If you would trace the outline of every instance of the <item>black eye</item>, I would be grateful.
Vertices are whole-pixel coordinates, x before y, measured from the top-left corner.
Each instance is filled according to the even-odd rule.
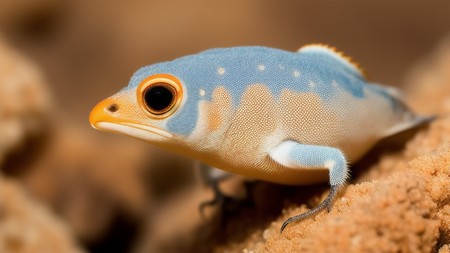
[[[176,93],[175,89],[171,85],[164,83],[155,83],[149,87],[144,91],[143,98],[144,102],[146,106],[150,111],[150,112],[158,115],[163,114],[171,109],[174,104]]]

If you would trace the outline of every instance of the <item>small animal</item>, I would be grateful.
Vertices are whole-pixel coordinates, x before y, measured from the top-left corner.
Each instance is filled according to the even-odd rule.
[[[147,141],[153,144],[188,156],[220,169],[247,177],[276,183],[292,185],[306,185],[328,181],[331,186],[331,191],[325,200],[316,207],[305,213],[290,218],[281,226],[281,231],[291,222],[306,218],[325,208],[329,210],[338,191],[344,185],[349,173],[349,163],[356,161],[379,140],[415,126],[428,119],[413,114],[392,90],[368,82],[360,67],[334,48],[319,44],[303,46],[295,53],[272,48],[252,46],[213,49],[173,60],[144,67],[138,70],[131,78],[129,85],[114,95],[100,102],[90,113],[90,123],[94,128],[123,134]]]

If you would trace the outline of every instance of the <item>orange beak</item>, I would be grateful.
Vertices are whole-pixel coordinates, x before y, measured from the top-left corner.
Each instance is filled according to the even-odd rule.
[[[139,121],[127,117],[130,113],[126,112],[125,108],[121,108],[119,102],[112,98],[107,98],[96,105],[90,113],[89,120],[93,128],[106,131],[124,134],[140,139],[147,140],[155,140],[155,135],[165,138],[171,138],[174,136],[163,129],[153,126],[146,125]]]
[[[115,112],[117,112],[119,108],[117,102],[111,98],[107,98],[99,103],[94,107],[90,113],[89,118],[90,123],[92,127],[96,129],[101,129],[98,127],[98,123],[103,122],[109,122],[114,123],[118,122],[118,118],[114,116]]]

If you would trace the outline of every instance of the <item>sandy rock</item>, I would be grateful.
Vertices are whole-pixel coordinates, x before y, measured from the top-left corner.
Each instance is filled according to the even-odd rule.
[[[11,253],[34,253],[38,252],[71,253],[79,253],[83,252],[74,240],[67,227],[44,207],[39,204],[34,200],[22,189],[20,185],[9,180],[0,179],[0,197],[1,201],[0,208],[0,252]]]
[[[50,100],[41,72],[37,69],[35,65],[19,53],[12,49],[0,40],[0,137],[0,165],[6,154],[7,154],[13,149],[19,146],[26,137],[32,134],[36,134],[42,130],[49,108]]]
[[[133,231],[114,231],[118,221],[120,226],[129,226],[131,230],[137,230],[139,218],[151,213],[152,186],[149,181],[154,180],[161,184],[170,185],[171,177],[162,175],[160,179],[151,179],[147,173],[153,167],[166,168],[180,163],[171,158],[169,165],[163,155],[157,158],[150,150],[149,145],[126,138],[100,133],[89,127],[88,122],[83,126],[71,122],[70,115],[64,118],[65,113],[52,103],[45,81],[39,69],[27,59],[0,41],[0,105],[0,167],[4,174],[14,178],[37,199],[63,218],[78,239],[88,244],[94,244],[114,234],[123,233],[131,242]],[[178,172],[171,167],[166,174],[170,176],[170,171]],[[29,142],[34,136],[38,141]]]
[[[439,253],[450,253],[450,244],[446,245],[445,245],[439,249]]]
[[[27,189],[31,192],[41,201],[51,208],[67,221],[74,233],[80,240],[89,242],[94,241],[107,232],[116,217],[117,212],[123,212],[132,217],[142,212],[146,212],[149,199],[143,176],[147,161],[152,159],[145,155],[146,149],[132,140],[124,139],[112,139],[102,138],[95,134],[94,130],[85,132],[81,127],[59,124],[52,132],[47,144],[46,150],[37,161],[27,168],[25,172],[18,176]]]

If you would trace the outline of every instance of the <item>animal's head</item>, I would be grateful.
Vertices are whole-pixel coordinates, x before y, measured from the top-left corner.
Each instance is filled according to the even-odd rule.
[[[174,115],[182,106],[184,89],[179,79],[171,75],[165,74],[155,74],[146,78],[136,87],[124,89],[116,94],[102,101],[91,111],[90,118],[90,122],[93,127],[97,129],[122,133],[141,139],[150,141],[165,142],[169,139],[173,139],[173,135],[167,128],[167,123],[170,117]]]
[[[225,74],[214,62],[215,57],[206,57],[202,54],[178,59],[173,61],[153,65],[142,68],[133,75],[128,86],[112,96],[99,103],[92,111],[90,115],[90,123],[94,128],[106,131],[122,133],[134,137],[162,146],[177,146],[181,143],[187,144],[197,132],[202,131],[203,127],[209,123],[204,120],[205,111],[202,105],[213,99],[215,91],[219,85],[220,80]],[[232,100],[227,96],[222,96],[223,100],[227,98],[230,105]]]

